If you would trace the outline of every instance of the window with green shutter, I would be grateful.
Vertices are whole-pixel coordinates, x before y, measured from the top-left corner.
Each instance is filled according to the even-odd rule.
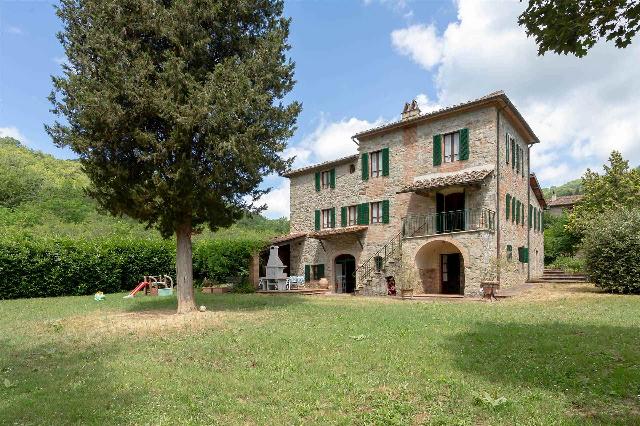
[[[530,203],[529,205],[528,210],[528,228],[531,229],[532,227],[532,215],[533,207]]]
[[[515,166],[516,158],[515,159],[516,154],[515,152],[516,150],[515,139],[512,138],[511,141],[511,153],[512,169],[516,167]]]
[[[389,222],[389,200],[383,200],[382,203],[382,223],[384,224],[388,224]]]
[[[359,205],[358,214],[358,224],[361,225],[368,225],[369,223],[369,204],[367,203],[363,203]]]
[[[343,207],[341,207],[341,226],[343,227],[347,226],[347,207],[345,206]]]
[[[330,209],[330,217],[331,225],[330,223],[331,228],[335,228],[336,224],[336,211],[335,207],[334,207]]]
[[[513,223],[515,221],[516,211],[516,201],[515,197],[512,198],[512,202],[511,209],[512,209],[511,213],[512,217],[511,218]]]
[[[389,176],[389,148],[383,148],[382,151],[382,176]]]
[[[509,219],[510,217],[511,203],[511,196],[508,192],[506,195],[506,204],[505,202],[506,210],[506,219]]]
[[[525,175],[525,152],[524,148],[521,148],[521,163],[522,161],[521,170],[521,176],[524,177]]]
[[[320,230],[321,220],[321,211],[319,210],[315,210],[315,230],[318,231]]]
[[[470,151],[469,142],[469,128],[464,128],[460,130],[460,145],[459,160],[468,160]]]
[[[316,172],[315,175],[315,189],[316,191],[320,191],[321,187],[321,179],[320,172]]]
[[[509,133],[506,133],[505,140],[506,153],[505,158],[506,164],[509,164],[510,156],[510,137]]]
[[[331,188],[335,188],[336,184],[336,169],[334,168],[330,170],[330,186]]]
[[[362,153],[361,158],[361,162],[362,180],[365,181],[369,179],[369,164],[368,153]]]
[[[520,173],[520,151],[519,147],[516,147],[516,172],[519,173]]]
[[[316,279],[320,279],[325,277],[325,265],[323,264],[319,264],[317,265],[316,266]]]
[[[438,134],[433,136],[433,166],[440,166],[442,161],[442,135]]]
[[[306,282],[310,282],[311,280],[311,265],[306,264],[304,270],[305,283]]]
[[[519,224],[520,222],[520,201],[516,201],[516,223]]]

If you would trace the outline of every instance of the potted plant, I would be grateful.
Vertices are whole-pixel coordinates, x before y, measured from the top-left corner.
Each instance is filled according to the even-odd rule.
[[[416,269],[410,264],[403,259],[400,263],[397,276],[400,286],[400,294],[402,298],[412,298],[413,296],[415,285],[418,279],[418,275]]]

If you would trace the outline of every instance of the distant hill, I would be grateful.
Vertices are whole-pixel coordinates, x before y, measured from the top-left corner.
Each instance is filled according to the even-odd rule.
[[[30,149],[13,138],[0,138],[0,236],[35,235],[42,235],[84,237],[115,236],[143,238],[159,238],[157,231],[145,229],[143,225],[129,218],[116,218],[99,210],[96,201],[85,195],[84,188],[90,183],[77,161],[57,159],[50,155]],[[228,237],[246,234],[273,235],[287,233],[289,229],[288,219],[271,220],[257,215],[245,217],[229,229],[221,230],[215,234],[206,231],[199,237]]]
[[[582,179],[576,179],[561,185],[542,189],[545,199],[549,200],[551,196],[555,190],[557,196],[573,195],[582,194],[583,192],[582,183]]]

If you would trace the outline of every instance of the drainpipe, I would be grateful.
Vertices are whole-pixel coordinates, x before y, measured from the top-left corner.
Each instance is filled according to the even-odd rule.
[[[496,145],[496,216],[496,262],[499,266],[500,258],[500,210],[500,164],[500,111],[507,107],[505,106],[501,108],[497,108]],[[500,268],[498,265],[496,273],[496,278],[499,284],[500,280]]]
[[[531,146],[529,143],[527,152],[528,156],[527,161],[527,179],[526,183],[527,187],[527,198],[528,204],[527,211],[528,215],[530,211],[529,206],[531,205],[530,192],[530,152]],[[531,219],[529,216],[526,224],[527,228],[527,250],[529,253],[527,261],[527,281],[530,281],[531,277],[530,276],[530,238],[531,226],[529,226]]]

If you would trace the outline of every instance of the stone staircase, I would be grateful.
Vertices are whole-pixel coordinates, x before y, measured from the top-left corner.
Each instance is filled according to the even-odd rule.
[[[397,269],[400,265],[402,252],[402,232],[400,232],[389,241],[372,256],[359,266],[354,273],[356,280],[356,293],[370,296],[387,294],[386,276],[394,276],[398,273]]]
[[[532,280],[532,282],[549,283],[551,282],[556,283],[581,283],[588,282],[587,277],[583,274],[575,273],[571,273],[556,269],[545,268],[542,277],[536,280]]]

